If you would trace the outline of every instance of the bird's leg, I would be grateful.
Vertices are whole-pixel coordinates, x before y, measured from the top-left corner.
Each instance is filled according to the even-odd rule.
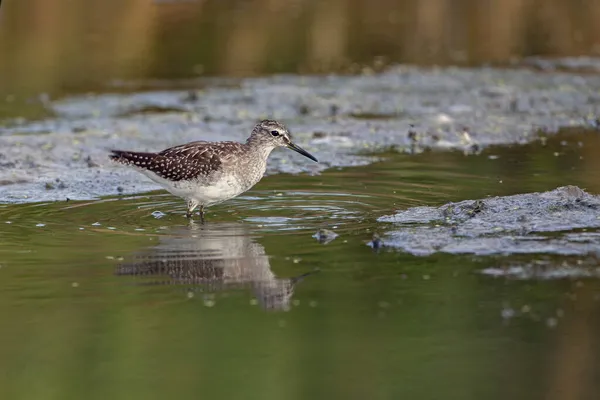
[[[205,218],[204,205],[200,205],[200,210],[199,210],[201,222],[203,224],[205,222]]]
[[[188,200],[187,203],[187,208],[186,217],[189,219],[191,219],[193,210],[198,206],[198,203],[196,201],[192,200]]]

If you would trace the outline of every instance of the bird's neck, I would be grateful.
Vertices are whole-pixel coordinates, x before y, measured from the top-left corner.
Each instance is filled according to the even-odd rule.
[[[246,146],[249,152],[256,157],[260,157],[265,160],[266,160],[275,147],[268,144],[250,135],[246,142]]]

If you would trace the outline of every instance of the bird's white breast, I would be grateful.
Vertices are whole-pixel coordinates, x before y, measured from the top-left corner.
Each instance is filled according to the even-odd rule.
[[[190,199],[197,201],[200,205],[208,206],[219,203],[232,198],[246,191],[250,188],[242,186],[234,175],[222,175],[219,179],[215,179],[211,181],[197,182],[199,181],[172,181],[165,179],[150,171],[144,170],[142,172],[151,179],[163,187],[172,194],[187,200]]]

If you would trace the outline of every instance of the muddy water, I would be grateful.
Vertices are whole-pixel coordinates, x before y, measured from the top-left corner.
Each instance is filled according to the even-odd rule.
[[[423,257],[384,247],[375,252],[368,244],[375,232],[383,235],[394,227],[376,219],[416,206],[438,206],[448,202],[552,189],[571,183],[598,194],[600,175],[595,155],[600,148],[597,131],[571,131],[527,146],[491,147],[480,154],[466,156],[461,152],[428,152],[412,155],[390,152],[377,154],[383,161],[366,166],[326,170],[322,175],[271,175],[244,196],[209,210],[206,225],[186,223],[183,202],[161,192],[84,201],[2,205],[0,211],[0,314],[5,322],[0,330],[0,398],[162,398],[175,395],[181,398],[404,398],[594,398],[600,389],[598,358],[600,284],[579,274],[538,277],[492,273],[500,267],[536,263],[554,268],[563,264],[589,266],[594,254],[576,257],[544,254],[480,256],[437,253]],[[325,245],[312,236],[320,229],[329,229],[339,235]]]

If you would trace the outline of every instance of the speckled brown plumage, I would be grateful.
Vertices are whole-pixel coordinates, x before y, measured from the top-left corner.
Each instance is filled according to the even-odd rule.
[[[211,174],[222,170],[224,161],[244,152],[243,144],[235,142],[219,142],[215,143],[198,141],[166,149],[158,153],[137,152],[113,150],[110,158],[114,161],[127,165],[133,166],[150,171],[165,179],[175,182],[185,180],[190,180],[207,177]]]

